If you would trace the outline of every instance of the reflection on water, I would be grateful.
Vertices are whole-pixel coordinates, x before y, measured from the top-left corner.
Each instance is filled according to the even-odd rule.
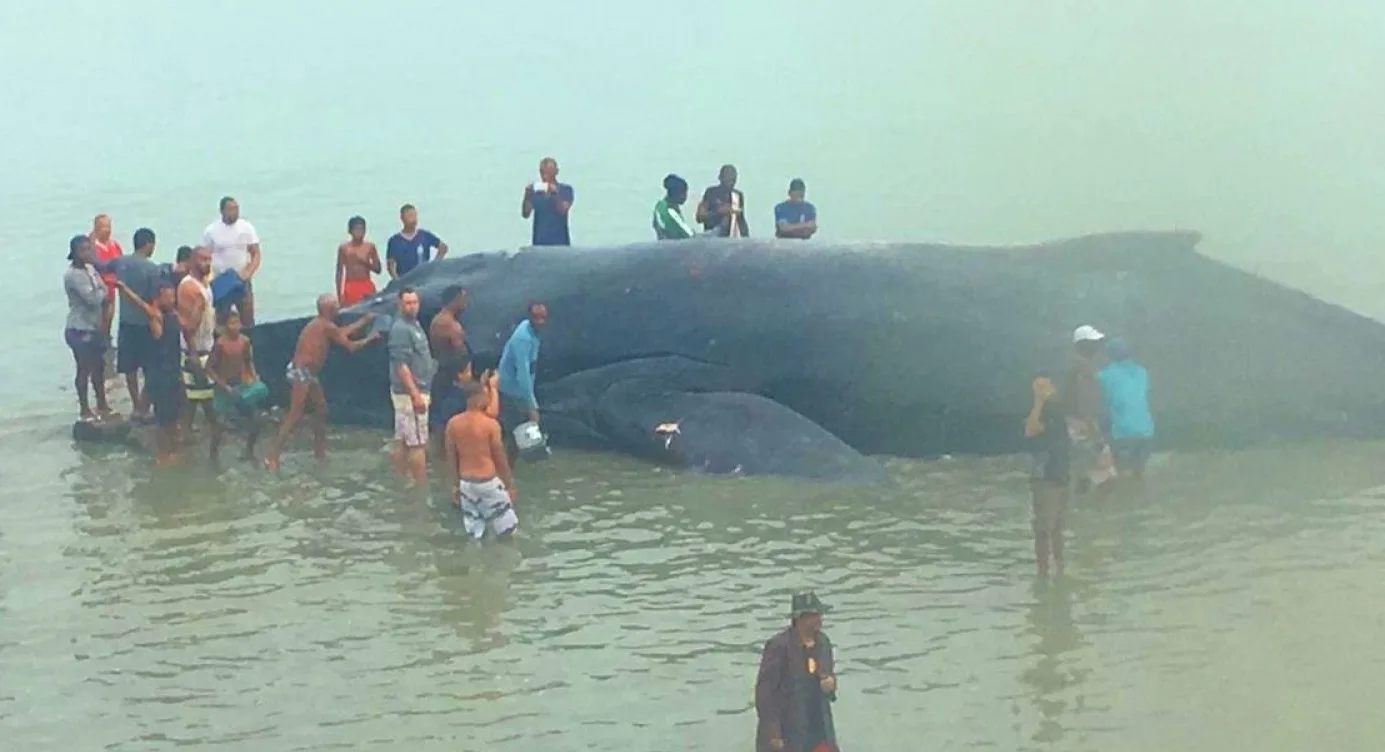
[[[889,461],[892,485],[875,489],[806,486],[771,480],[697,478],[614,457],[567,452],[520,470],[522,537],[512,544],[466,545],[443,493],[409,494],[392,484],[380,435],[342,432],[324,465],[300,449],[277,478],[237,462],[213,473],[203,461],[161,472],[127,449],[82,454],[33,424],[0,429],[0,445],[39,445],[39,451],[0,455],[0,711],[14,749],[143,749],[221,743],[235,749],[748,749],[754,726],[751,692],[759,646],[784,623],[789,593],[812,586],[834,607],[826,624],[840,652],[842,692],[836,717],[848,749],[1297,750],[1327,738],[1332,749],[1374,749],[1383,726],[1363,700],[1381,689],[1379,548],[1380,446],[1297,447],[1240,454],[1162,458],[1144,490],[1077,502],[1070,516],[1069,576],[1052,584],[1034,582],[1023,465],[1013,458],[930,463]]]

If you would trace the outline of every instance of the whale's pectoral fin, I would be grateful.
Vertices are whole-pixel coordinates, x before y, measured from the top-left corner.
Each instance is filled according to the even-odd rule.
[[[542,389],[539,396],[546,429],[560,441],[615,450],[715,474],[776,475],[820,480],[873,481],[884,478],[883,468],[807,418],[776,401],[745,391],[748,385],[725,367],[674,356],[663,356],[623,362],[572,374]]]
[[[574,373],[539,388],[538,394],[545,430],[562,444],[604,449],[631,450],[623,445],[621,436],[608,435],[601,407],[608,403],[607,394],[615,387],[636,391],[654,391],[742,390],[746,387],[725,367],[678,356],[653,356],[618,362]],[[618,431],[626,430],[617,423]]]
[[[617,438],[617,446],[636,454],[714,474],[776,475],[819,480],[850,481],[873,481],[883,478],[883,468],[805,417],[772,400],[745,392],[689,392],[653,391],[637,384],[615,386],[602,397],[599,415],[605,435]]]

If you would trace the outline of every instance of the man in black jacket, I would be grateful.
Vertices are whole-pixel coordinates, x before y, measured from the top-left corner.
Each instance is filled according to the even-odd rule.
[[[831,642],[821,630],[822,615],[826,608],[813,592],[793,595],[790,626],[768,641],[763,650],[756,683],[755,698],[758,721],[756,752],[838,752],[830,704],[836,698],[836,680]]]

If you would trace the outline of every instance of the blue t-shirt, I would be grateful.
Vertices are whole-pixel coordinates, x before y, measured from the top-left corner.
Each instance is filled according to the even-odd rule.
[[[1155,426],[1148,403],[1148,375],[1146,370],[1133,360],[1113,361],[1097,374],[1102,390],[1105,409],[1110,425],[1111,439],[1136,438],[1148,438],[1154,435]]]
[[[398,273],[401,277],[418,266],[431,260],[433,251],[441,245],[441,240],[435,235],[425,229],[417,228],[412,238],[406,238],[401,232],[391,236],[387,243],[386,262],[393,260]]]
[[[571,206],[574,199],[574,191],[570,185],[558,182],[556,192],[535,190],[532,195],[533,217],[532,246],[566,246],[571,244],[567,214],[558,212],[557,201],[559,199]]]
[[[774,209],[776,232],[776,237],[796,237],[779,235],[777,227],[780,222],[799,223],[816,220],[816,210],[814,205],[808,201],[796,202],[790,200],[779,203]]]

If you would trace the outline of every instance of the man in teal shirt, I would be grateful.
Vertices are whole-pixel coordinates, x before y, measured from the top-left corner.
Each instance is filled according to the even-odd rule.
[[[518,325],[505,344],[498,367],[500,404],[499,420],[509,460],[513,464],[518,456],[518,448],[513,431],[527,421],[540,422],[535,390],[534,366],[538,358],[541,332],[546,323],[547,309],[542,302],[534,302],[529,305],[527,318]]]
[[[1109,423],[1109,436],[1118,474],[1140,478],[1150,455],[1155,426],[1148,402],[1149,381],[1146,369],[1134,360],[1132,350],[1121,337],[1113,337],[1106,343],[1109,362],[1097,375],[1101,386],[1106,417]]]

